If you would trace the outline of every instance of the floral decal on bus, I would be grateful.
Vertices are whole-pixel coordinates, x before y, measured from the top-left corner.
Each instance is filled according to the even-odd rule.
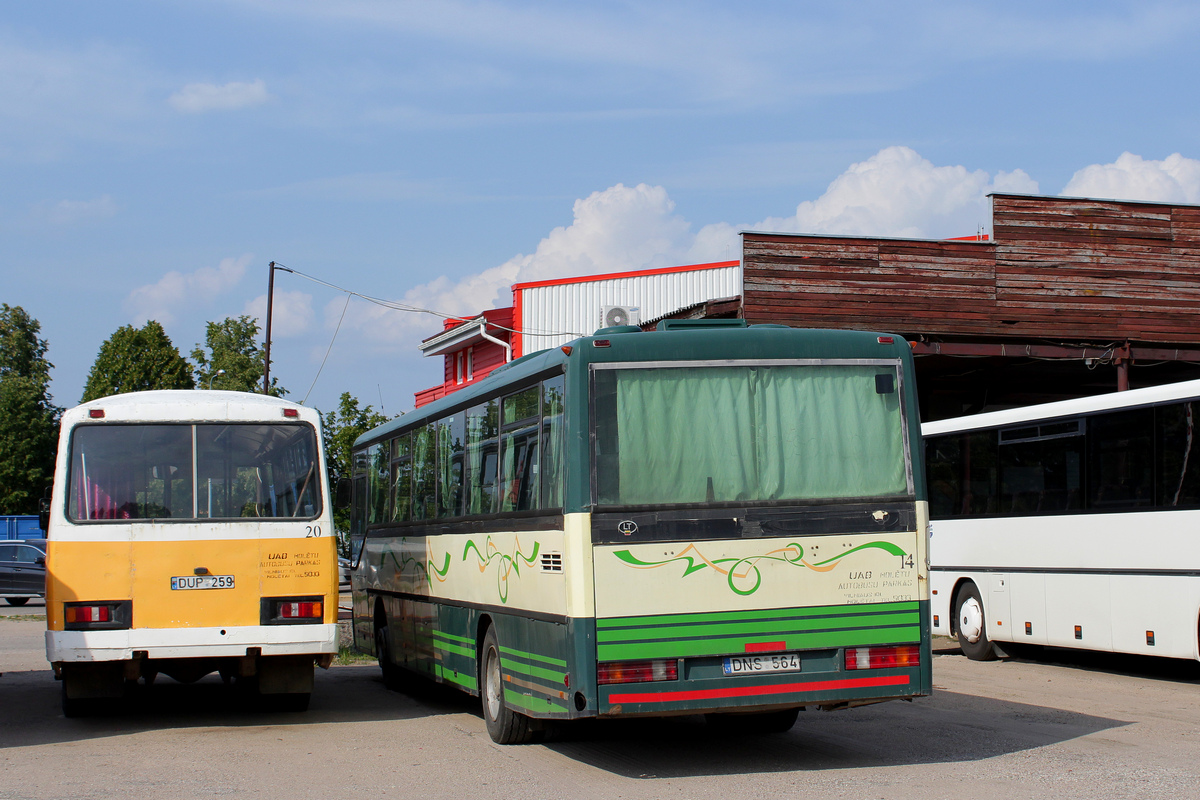
[[[734,593],[744,596],[754,594],[762,585],[762,573],[759,566],[761,562],[779,562],[819,572],[829,572],[848,556],[857,552],[872,549],[882,550],[892,555],[904,558],[908,554],[900,547],[887,541],[874,541],[851,548],[837,555],[818,562],[810,562],[804,558],[804,548],[797,543],[790,543],[783,547],[756,556],[709,559],[693,544],[689,544],[679,555],[660,561],[645,561],[636,557],[628,550],[615,551],[614,555],[627,565],[639,569],[655,569],[677,562],[686,562],[681,578],[710,568],[726,577],[727,584]]]
[[[473,540],[468,540],[464,548],[462,560],[467,561],[469,553],[474,552],[480,573],[486,572],[493,562],[498,562],[496,574],[498,595],[502,603],[507,603],[509,576],[514,575],[519,578],[522,563],[529,568],[537,561],[540,550],[540,543],[535,540],[532,553],[523,554],[519,536],[514,539],[513,550],[511,554],[502,553],[495,545],[491,536],[487,536],[482,548]],[[439,579],[444,580],[445,572],[439,571]],[[446,572],[449,568],[449,559],[447,555]]]

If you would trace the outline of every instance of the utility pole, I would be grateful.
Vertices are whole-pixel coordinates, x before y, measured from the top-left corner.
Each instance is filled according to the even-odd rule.
[[[267,302],[266,327],[265,332],[263,394],[268,394],[270,385],[271,342],[274,274],[276,268],[290,273],[294,271],[271,260],[269,264],[269,276]]]

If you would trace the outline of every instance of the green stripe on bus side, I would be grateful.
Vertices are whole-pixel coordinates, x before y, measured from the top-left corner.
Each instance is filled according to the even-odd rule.
[[[507,705],[536,713],[553,712],[566,712],[566,707],[565,703],[553,698],[521,694],[512,689],[504,688],[504,698]]]
[[[433,630],[433,636],[464,644],[474,647],[474,640],[467,637],[459,636],[440,630]]]
[[[726,655],[730,654],[730,640],[693,639],[688,640],[648,641],[624,644],[597,644],[598,659],[602,661]],[[920,642],[920,625],[908,625],[882,628],[865,628],[800,634],[783,637],[785,649],[791,650],[824,648],[906,642]],[[744,639],[763,639],[762,635]]]
[[[657,625],[671,625],[775,619],[779,620],[848,615],[853,616],[867,614],[918,610],[920,604],[916,601],[902,601],[898,602],[860,605],[837,605],[779,609],[760,609],[748,611],[672,614],[603,618],[597,618],[597,629],[612,629],[628,627],[643,627]]]
[[[543,655],[535,654],[503,646],[499,648],[503,655],[510,655],[532,660],[540,661],[549,664],[565,668],[568,663],[564,660]]]
[[[601,643],[610,643],[652,639],[675,639],[682,638],[742,636],[799,633],[807,631],[827,630],[833,628],[844,629],[918,623],[917,612],[913,610],[892,613],[848,615],[837,617],[815,617],[798,620],[739,621],[700,623],[693,623],[684,625],[613,629],[597,632],[597,640]]]
[[[449,682],[462,686],[467,689],[473,691],[477,688],[477,679],[473,676],[449,669],[440,664],[435,664],[435,669],[437,676]]]
[[[446,642],[436,641],[434,645],[436,649],[447,652],[466,657],[474,661],[476,657],[476,653],[473,649]]]
[[[511,659],[504,662],[504,668],[508,671],[548,680],[560,685],[564,683],[565,673],[546,669],[532,665],[526,664]]]

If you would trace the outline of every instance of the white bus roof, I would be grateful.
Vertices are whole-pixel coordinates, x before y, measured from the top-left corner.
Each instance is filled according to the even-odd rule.
[[[1122,408],[1153,405],[1200,396],[1200,379],[1183,382],[1056,402],[965,416],[929,422],[922,425],[922,436],[931,436],[968,430],[1001,427],[1030,421],[1074,416]]]
[[[283,409],[296,409],[299,415],[293,418],[315,423],[320,420],[316,409],[271,396],[241,392],[213,390],[157,390],[122,394],[99,398],[66,411],[63,417],[64,426],[91,419],[92,410],[104,410],[103,421],[114,422],[247,421],[261,421],[284,420]]]

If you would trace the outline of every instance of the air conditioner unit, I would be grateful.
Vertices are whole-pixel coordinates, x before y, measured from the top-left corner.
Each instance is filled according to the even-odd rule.
[[[641,320],[639,307],[615,305],[602,307],[601,328],[629,325],[639,325]]]

